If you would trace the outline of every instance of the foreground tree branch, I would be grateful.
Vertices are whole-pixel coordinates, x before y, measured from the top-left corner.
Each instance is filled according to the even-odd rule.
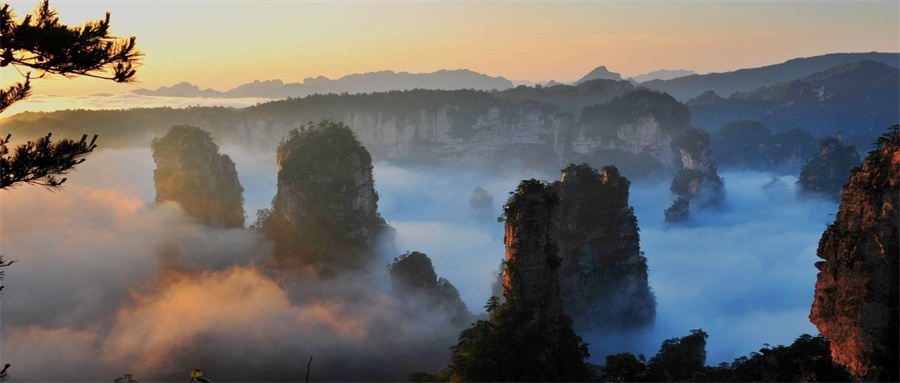
[[[67,179],[59,177],[66,174],[77,165],[85,161],[84,157],[96,148],[96,135],[88,142],[86,134],[78,141],[67,139],[63,139],[53,143],[50,139],[52,134],[48,133],[45,137],[15,147],[13,154],[9,156],[8,142],[12,135],[7,135],[6,139],[0,139],[0,184],[0,190],[13,187],[19,184],[31,184],[43,186],[53,190],[58,190]]]

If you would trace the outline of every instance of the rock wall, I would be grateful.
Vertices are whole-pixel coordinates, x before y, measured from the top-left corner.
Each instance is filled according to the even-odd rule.
[[[599,151],[619,150],[636,155],[650,156],[668,169],[679,169],[680,163],[679,154],[671,145],[676,134],[687,126],[680,115],[676,122],[667,121],[657,109],[672,108],[668,104],[657,106],[652,102],[642,110],[633,111],[633,117],[581,122],[570,114],[560,113],[552,105],[523,103],[512,105],[493,98],[483,101],[491,103],[478,109],[455,100],[418,109],[394,110],[344,106],[337,99],[333,104],[316,109],[317,118],[329,118],[351,127],[361,143],[379,160],[466,166],[490,170],[507,170],[511,167],[538,167],[548,172],[572,162],[579,162]],[[289,130],[297,128],[300,121],[310,120],[312,112],[294,112],[286,108],[272,111],[253,110],[247,113],[246,119],[230,133],[241,142],[278,142]],[[304,100],[288,101],[299,103]]]
[[[220,154],[218,146],[214,143],[209,133],[197,127],[181,125],[172,127],[167,134],[152,141],[151,147],[156,168],[153,173],[156,192],[156,203],[173,202],[179,203],[188,214],[209,225],[240,228],[244,226],[243,188],[239,182],[234,162],[226,155]]]
[[[562,305],[565,311],[574,321],[576,330],[580,332],[637,329],[651,326],[655,319],[656,302],[648,283],[647,261],[640,249],[640,237],[636,216],[628,201],[630,181],[621,175],[615,166],[606,166],[599,172],[587,165],[570,165],[563,170],[561,181],[551,184],[559,199],[559,205],[554,213],[552,236],[556,241],[562,261],[559,271]]]
[[[592,129],[580,129],[575,139],[570,142],[572,152],[584,156],[588,156],[600,150],[620,150],[635,154],[649,154],[663,165],[666,169],[677,169],[680,164],[678,160],[678,153],[672,148],[673,134],[662,129],[658,120],[654,116],[647,115],[617,126],[600,128],[601,129],[612,129],[616,132],[614,137],[605,137],[591,133]],[[574,156],[568,156],[566,160],[575,160]]]
[[[552,219],[558,200],[555,191],[550,187],[539,181],[533,179],[521,182],[505,209],[505,231],[504,242],[506,246],[503,279],[503,294],[507,301],[523,309],[531,311],[535,322],[557,324],[563,314],[560,296],[560,288],[558,271],[561,261],[555,241],[552,235]]]
[[[846,367],[857,381],[897,381],[900,349],[898,307],[900,279],[900,230],[900,141],[899,126],[894,126],[892,131],[879,139],[876,149],[866,158],[864,166],[853,173],[843,190],[839,210],[834,223],[828,226],[819,243],[818,256],[824,260],[816,263],[818,274],[810,319],[824,336],[830,339],[833,361]]]

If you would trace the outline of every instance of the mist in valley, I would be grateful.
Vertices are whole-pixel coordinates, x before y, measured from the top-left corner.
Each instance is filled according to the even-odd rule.
[[[508,195],[522,179],[556,180],[559,174],[518,173],[501,175],[429,168],[411,168],[376,161],[374,171],[380,213],[396,231],[396,254],[381,254],[374,269],[333,279],[292,280],[265,267],[272,246],[250,230],[213,228],[198,224],[173,203],[154,207],[153,162],[149,149],[100,149],[73,173],[63,192],[55,193],[27,185],[5,192],[0,203],[3,255],[20,260],[7,270],[2,301],[2,361],[12,363],[15,380],[93,380],[130,373],[143,380],[178,380],[197,367],[213,379],[254,380],[301,380],[312,355],[311,380],[399,380],[414,371],[436,371],[449,362],[449,349],[462,329],[441,312],[392,296],[386,265],[405,251],[422,251],[432,258],[436,273],[455,285],[472,314],[482,314],[504,252],[503,225],[496,220]],[[667,182],[632,181],[631,198],[641,230],[641,246],[649,262],[649,282],[657,298],[657,317],[654,329],[632,334],[581,334],[590,345],[593,363],[602,364],[605,354],[624,351],[653,356],[662,341],[701,328],[709,334],[707,365],[729,362],[767,345],[789,344],[801,333],[818,333],[807,319],[813,296],[817,241],[838,206],[832,201],[796,198],[793,177],[761,173],[724,173],[728,198],[721,209],[692,211],[691,221],[674,227],[663,222],[663,210],[672,201]],[[247,153],[235,147],[222,148],[235,162],[245,194],[247,222],[252,224],[257,209],[268,208],[277,188],[274,153]],[[473,212],[469,202],[476,186],[488,191],[494,199],[491,214]]]

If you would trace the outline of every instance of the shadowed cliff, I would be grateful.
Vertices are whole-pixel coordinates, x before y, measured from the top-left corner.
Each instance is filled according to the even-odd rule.
[[[599,172],[586,164],[578,165],[571,164],[562,171],[562,180],[551,184],[559,198],[559,204],[553,216],[554,224],[552,234],[559,248],[559,255],[562,259],[559,274],[563,306],[566,313],[572,317],[579,331],[617,330],[638,329],[650,326],[654,323],[656,302],[648,284],[647,261],[640,249],[638,224],[633,209],[628,203],[630,180],[620,175],[616,166],[606,166]]]
[[[220,154],[218,146],[213,142],[210,133],[193,126],[180,125],[171,127],[167,134],[152,141],[151,147],[156,168],[154,174],[156,193],[155,203],[172,202],[179,203],[188,214],[209,225],[240,228],[244,227],[243,187],[240,185],[234,163],[228,155]]]
[[[835,362],[846,367],[856,380],[875,381],[898,381],[899,348],[898,315],[900,275],[900,210],[900,125],[896,125],[876,142],[876,147],[867,157],[863,166],[856,169],[843,191],[839,210],[834,223],[828,226],[819,243],[818,256],[825,260],[815,263],[819,272],[810,318],[822,334],[831,339],[831,353]]]
[[[451,348],[451,364],[435,378],[453,381],[585,381],[592,378],[593,373],[585,361],[588,356],[587,346],[573,329],[571,319],[562,311],[558,272],[561,260],[557,254],[558,250],[552,235],[552,216],[558,200],[553,188],[532,178],[521,183],[504,208],[506,253],[504,266],[503,293],[507,302],[501,303],[493,296],[485,307],[490,314],[489,320],[480,320],[460,334],[459,342]]]

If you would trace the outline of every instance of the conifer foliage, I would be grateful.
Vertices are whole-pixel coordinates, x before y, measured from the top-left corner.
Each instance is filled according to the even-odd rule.
[[[34,11],[17,21],[8,3],[0,6],[0,36],[3,42],[0,48],[0,67],[14,66],[26,79],[0,90],[0,112],[29,95],[32,70],[37,72],[35,78],[40,78],[47,75],[84,76],[110,80],[121,83],[133,81],[142,53],[136,48],[136,37],[122,38],[110,34],[110,13],[104,19],[85,23],[79,26],[71,27],[60,23],[56,10],[50,8],[48,0],[44,0]]]
[[[24,80],[0,89],[0,114],[11,105],[28,97],[31,89],[30,80],[50,75],[94,77],[122,83],[133,81],[142,54],[135,46],[136,37],[120,38],[110,34],[110,13],[104,19],[73,27],[60,23],[56,10],[50,8],[49,1],[44,0],[33,12],[18,20],[8,3],[0,5],[0,67],[12,66],[23,75]],[[11,138],[9,134],[4,138],[0,138],[0,189],[5,189],[21,183],[41,185],[53,189],[58,189],[66,179],[61,177],[83,161],[85,156],[95,149],[96,135],[89,142],[86,135],[79,140],[65,139],[52,143],[50,134],[15,147],[11,156],[8,145]],[[32,70],[38,73],[32,78]]]

